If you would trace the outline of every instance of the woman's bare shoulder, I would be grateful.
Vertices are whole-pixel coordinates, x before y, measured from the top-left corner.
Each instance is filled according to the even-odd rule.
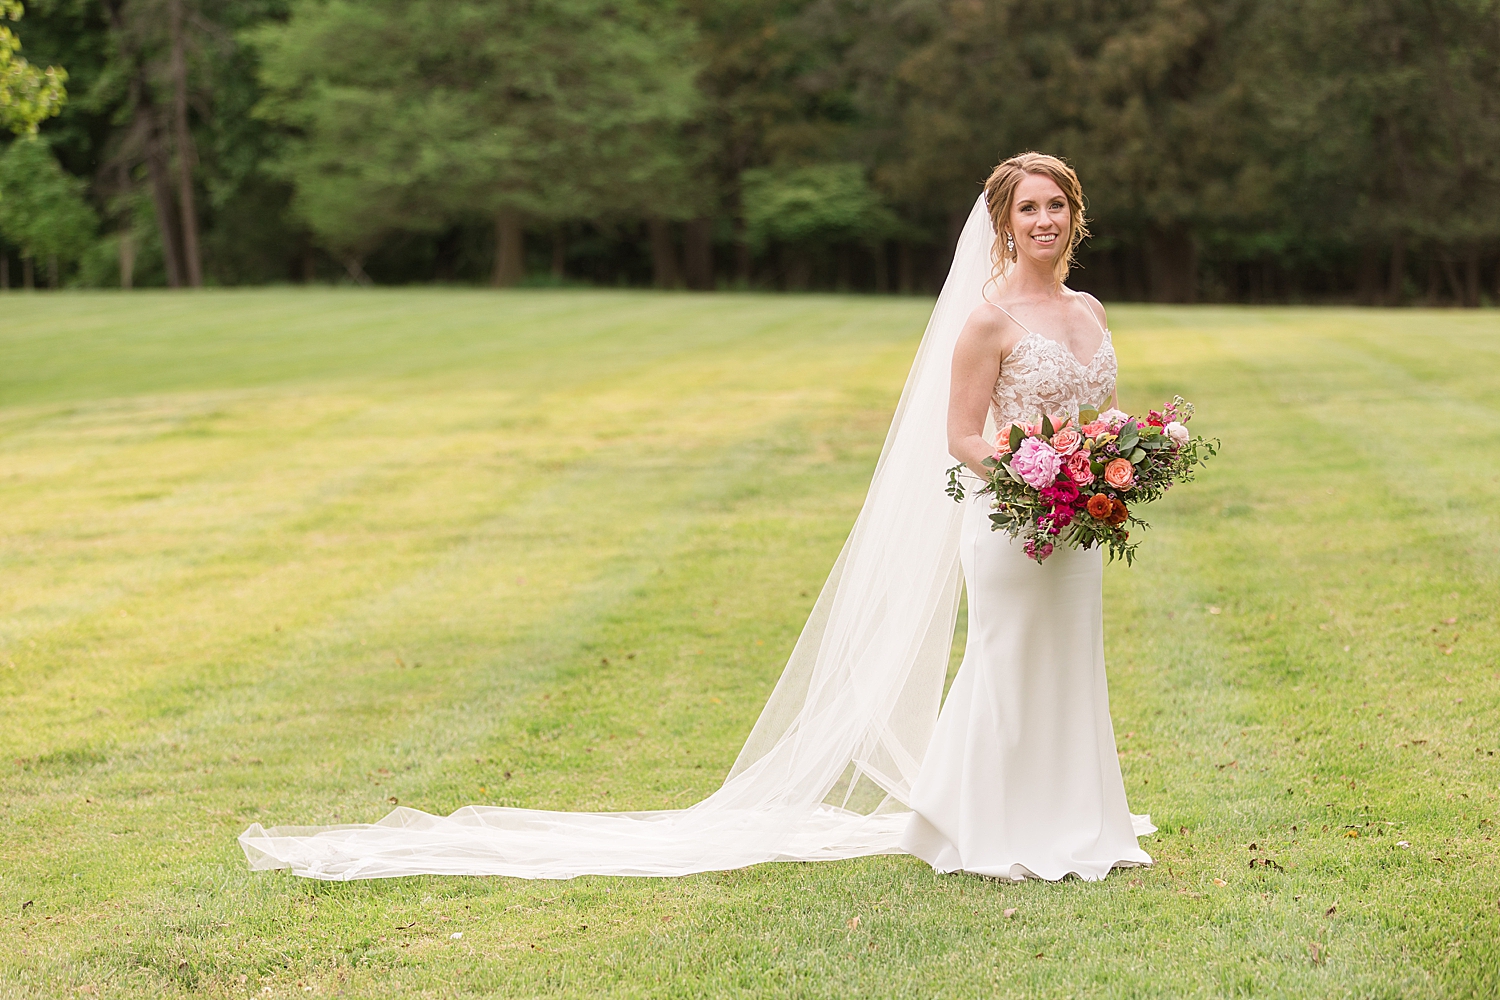
[[[983,301],[971,311],[961,334],[964,339],[985,342],[1003,354],[1007,353],[1022,331],[1020,326],[1007,312],[988,301]]]
[[[1107,329],[1108,325],[1107,313],[1101,302],[1090,293],[1070,289],[1077,300],[1093,313],[1102,328]]]

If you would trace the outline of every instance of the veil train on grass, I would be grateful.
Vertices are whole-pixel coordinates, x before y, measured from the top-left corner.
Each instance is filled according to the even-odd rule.
[[[628,813],[559,812],[469,805],[444,818],[400,807],[376,823],[318,827],[251,827],[238,837],[252,869],[290,868],[297,875],[332,880],[439,874],[566,878],[587,874],[666,876],[731,869],[768,861],[815,861],[895,852],[910,814],[906,801],[938,717],[962,583],[957,549],[962,509],[942,489],[948,458],[946,424],[951,358],[956,338],[991,278],[994,232],[981,195],[968,218],[891,423],[864,505],[765,708],[720,789],[687,809]]]

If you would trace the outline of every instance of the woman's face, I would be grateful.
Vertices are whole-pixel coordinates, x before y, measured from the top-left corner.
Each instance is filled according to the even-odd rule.
[[[1019,258],[1027,258],[1051,264],[1063,252],[1070,229],[1070,209],[1063,191],[1051,178],[1043,174],[1026,174],[1015,189],[1010,215],[1010,226]]]

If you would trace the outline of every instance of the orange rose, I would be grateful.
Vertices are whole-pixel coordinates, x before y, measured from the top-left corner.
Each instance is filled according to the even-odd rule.
[[[1102,494],[1097,494],[1089,498],[1086,507],[1088,514],[1097,519],[1103,520],[1108,518],[1113,508],[1111,498]]]
[[[1116,489],[1124,490],[1130,488],[1135,482],[1134,467],[1130,461],[1124,458],[1117,458],[1109,462],[1105,467],[1103,476],[1107,484]]]
[[[1111,511],[1107,519],[1108,523],[1117,526],[1125,522],[1129,515],[1128,509],[1124,503],[1120,500],[1111,498]]]
[[[1082,443],[1082,438],[1078,431],[1071,427],[1065,427],[1054,432],[1050,443],[1054,449],[1063,455],[1069,455],[1076,451]]]

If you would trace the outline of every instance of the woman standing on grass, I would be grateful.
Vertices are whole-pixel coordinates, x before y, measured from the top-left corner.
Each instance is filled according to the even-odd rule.
[[[874,854],[915,853],[942,871],[967,871],[1003,878],[1103,878],[1113,866],[1150,863],[1134,838],[1155,828],[1128,813],[1108,709],[1103,666],[1101,552],[1060,550],[1039,566],[1009,536],[989,530],[983,501],[954,505],[941,488],[950,453],[978,471],[993,447],[985,431],[1102,402],[1114,392],[1116,365],[1102,307],[1061,284],[1084,229],[1083,197],[1075,173],[1057,158],[1027,152],[997,166],[969,217],[895,414],[863,508],[760,719],[719,791],[685,810],[597,814],[470,806],[443,818],[401,807],[376,824],[321,828],[249,828],[239,839],[253,868],[287,868],[311,878],[348,879],[429,873],[564,878],[585,874],[678,875],[780,860],[826,860]],[[942,696],[962,582],[969,586],[969,636],[964,661],[945,704]]]
[[[942,871],[961,870],[998,877],[1101,878],[1116,864],[1151,862],[1135,838],[1155,830],[1148,817],[1129,814],[1108,707],[1103,651],[1101,550],[1059,546],[1040,566],[1025,554],[1022,541],[991,529],[987,497],[965,503],[959,549],[969,600],[966,650],[908,801],[915,813],[901,846]],[[993,253],[997,280],[968,318],[954,348],[947,431],[949,451],[984,479],[995,446],[984,430],[1034,422],[1041,414],[1075,416],[1080,405],[1101,404],[1114,397],[1117,366],[1103,308],[1093,297],[1064,286],[1074,249],[1086,233],[1081,185],[1071,167],[1052,157],[1029,152],[1000,164],[987,181],[984,198],[996,236]]]

